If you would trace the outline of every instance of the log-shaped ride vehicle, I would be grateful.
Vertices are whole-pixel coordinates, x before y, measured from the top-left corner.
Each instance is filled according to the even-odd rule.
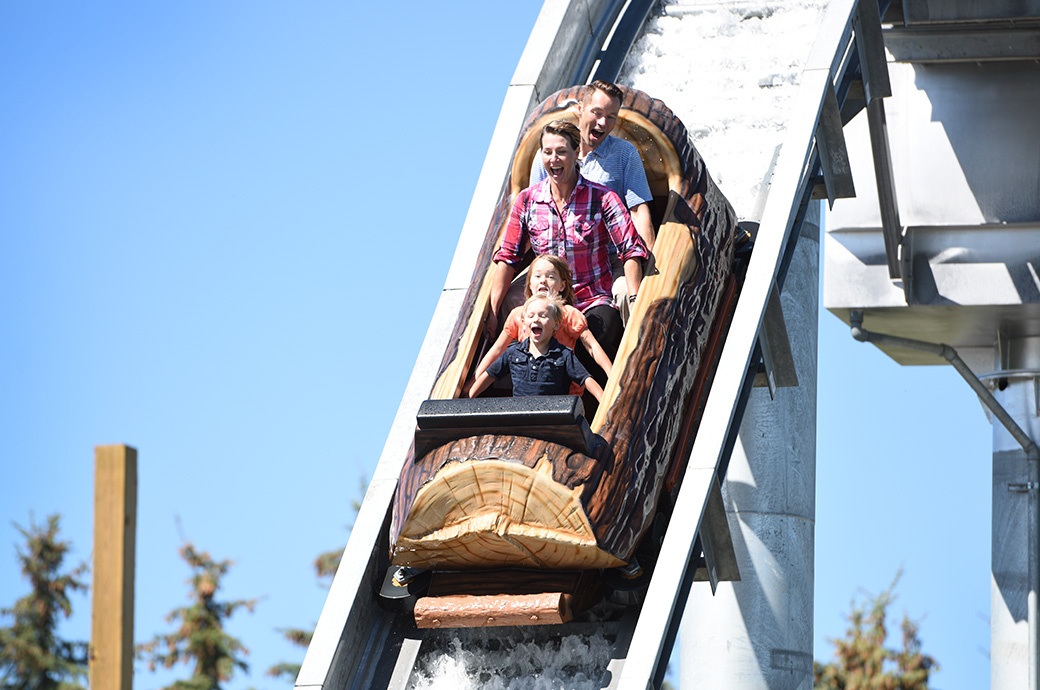
[[[641,153],[654,199],[651,205],[657,231],[652,267],[642,284],[600,404],[591,422],[585,421],[579,397],[459,399],[482,352],[493,269],[492,256],[501,239],[513,200],[526,185],[544,124],[555,119],[574,119],[581,86],[555,93],[533,111],[520,134],[511,171],[479,255],[475,272],[429,399],[420,410],[415,442],[399,478],[389,535],[391,566],[382,589],[392,600],[394,588],[424,589],[425,597],[409,599],[420,627],[534,624],[566,621],[600,599],[603,576],[630,563],[681,479],[735,293],[734,254],[738,231],[734,212],[709,175],[683,124],[662,102],[634,89],[626,89],[614,135],[631,141]],[[414,582],[400,573],[424,573]]]

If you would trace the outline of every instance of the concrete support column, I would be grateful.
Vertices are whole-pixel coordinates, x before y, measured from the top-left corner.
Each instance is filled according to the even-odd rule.
[[[993,465],[991,591],[991,688],[1040,688],[1040,643],[1037,632],[1037,598],[1040,573],[1038,566],[1038,551],[1040,528],[1038,512],[1038,489],[1040,478],[1037,460],[1028,458],[1023,449],[1000,423],[993,424]],[[1034,441],[1040,439],[1040,361],[1010,361],[1005,350],[1004,359],[1008,377],[997,381],[993,395]],[[1010,351],[1014,360],[1014,353],[1031,349],[1011,347]]]
[[[725,688],[729,690],[812,690],[817,362],[819,248],[819,205],[813,204],[806,215],[781,297],[799,383],[795,388],[780,388],[772,401],[766,388],[753,389],[722,489],[741,574],[741,582],[720,584],[714,597],[707,583],[693,583],[681,632],[681,688]]]

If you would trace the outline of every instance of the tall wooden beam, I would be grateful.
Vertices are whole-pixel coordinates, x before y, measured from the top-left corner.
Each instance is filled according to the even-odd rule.
[[[89,670],[89,682],[92,690],[132,690],[134,593],[137,484],[137,450],[124,444],[95,447],[95,482],[92,623]]]

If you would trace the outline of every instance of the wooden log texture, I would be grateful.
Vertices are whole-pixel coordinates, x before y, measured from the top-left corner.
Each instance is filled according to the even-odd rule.
[[[601,547],[585,515],[584,499],[596,485],[606,462],[553,443],[524,437],[501,435],[482,435],[459,440],[432,451],[418,463],[409,463],[401,477],[398,494],[410,496],[407,512],[401,505],[399,528],[395,535],[392,558],[394,564],[436,569],[440,567],[520,566],[542,568],[597,568],[618,566],[623,562]]]
[[[734,258],[736,215],[711,178],[683,125],[662,102],[630,88],[626,91],[616,133],[633,142],[642,154],[657,207],[671,194],[670,211],[661,226],[654,252],[658,272],[644,280],[592,430],[609,442],[603,458],[588,458],[555,444],[508,436],[478,436],[449,444],[417,460],[408,457],[398,486],[391,529],[394,562],[465,567],[509,564],[544,567],[608,567],[590,564],[627,562],[653,518],[669,464],[682,437],[683,419]],[[554,118],[576,118],[573,107],[580,96],[581,86],[553,94],[530,115],[519,139],[513,166],[477,260],[473,277],[430,397],[449,398],[459,395],[477,353],[487,312],[493,251],[498,247],[515,194],[526,185],[542,124]],[[490,498],[504,501],[502,507],[482,512],[477,503]],[[585,524],[569,513],[577,496]],[[462,535],[470,527],[482,530],[482,538]],[[537,534],[517,528],[522,523],[538,525]],[[463,484],[475,481],[480,489],[462,490]],[[466,510],[448,506],[464,498]],[[560,484],[551,490],[539,477]],[[488,471],[475,469],[475,464],[488,464]],[[436,525],[441,516],[451,523]]]
[[[570,621],[572,617],[568,595],[560,591],[535,594],[475,596],[471,595],[459,595],[439,597],[424,597],[417,601],[413,611],[417,627],[423,629],[446,628],[560,624]]]
[[[712,183],[713,194],[704,196],[701,219],[723,211],[729,215],[705,224],[702,232],[693,225],[692,211],[679,206],[678,216],[691,228],[696,264],[692,270],[683,270],[674,298],[645,299],[641,293],[617,358],[624,360],[618,380],[610,383],[620,388],[616,398],[591,425],[611,446],[615,460],[611,472],[602,479],[594,495],[587,501],[588,516],[603,548],[627,560],[634,551],[640,538],[652,522],[669,465],[682,434],[683,413],[692,390],[732,266],[735,222],[731,208]],[[659,259],[658,265],[667,265],[668,261]]]

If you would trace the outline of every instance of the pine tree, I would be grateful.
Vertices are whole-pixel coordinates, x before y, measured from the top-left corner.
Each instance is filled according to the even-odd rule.
[[[886,623],[888,609],[895,598],[893,592],[901,573],[899,573],[889,587],[865,606],[854,602],[848,618],[849,624],[845,638],[832,640],[835,647],[836,662],[828,664],[814,663],[814,690],[928,690],[929,675],[939,668],[934,658],[922,653],[918,626],[905,615],[901,623],[902,648],[898,651],[884,647],[888,634]]]
[[[192,605],[173,610],[167,617],[168,622],[180,622],[173,633],[156,636],[151,642],[139,645],[139,653],[147,659],[150,670],[154,671],[158,665],[170,669],[177,663],[194,664],[193,674],[188,680],[176,682],[163,690],[220,690],[221,682],[231,680],[236,669],[248,672],[248,665],[242,658],[249,653],[239,640],[226,633],[223,626],[238,609],[254,610],[256,599],[231,601],[218,601],[215,597],[221,586],[221,580],[231,567],[232,561],[214,561],[208,553],[198,551],[188,542],[179,551],[194,573],[190,579]]]
[[[56,632],[61,618],[69,618],[72,613],[71,593],[88,589],[81,578],[87,570],[85,562],[66,574],[61,572],[63,562],[70,548],[69,542],[58,540],[60,517],[51,514],[45,527],[35,525],[30,517],[29,529],[14,525],[25,539],[25,548],[17,550],[23,576],[30,582],[30,593],[17,600],[13,608],[0,609],[0,618],[13,617],[13,623],[8,627],[0,627],[0,689],[9,690],[82,690],[83,686],[76,681],[86,676],[88,657],[88,643],[62,640]]]

